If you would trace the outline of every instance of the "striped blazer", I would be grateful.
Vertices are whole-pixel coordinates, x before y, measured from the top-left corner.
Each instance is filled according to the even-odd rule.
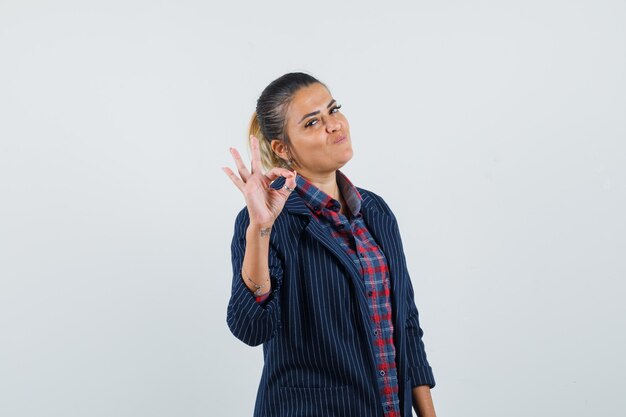
[[[255,404],[254,417],[381,417],[383,413],[376,377],[375,356],[364,283],[358,265],[312,217],[312,213],[298,194],[292,191],[275,222],[270,237],[269,266],[273,292],[265,303],[259,303],[240,277],[246,244],[245,237],[250,218],[245,206],[236,217],[231,249],[233,272],[232,290],[227,310],[227,323],[234,336],[250,346],[263,345],[264,365]],[[367,227],[387,258],[391,282],[394,331],[401,411],[403,417],[412,417],[412,387],[425,384],[434,387],[435,381],[425,351],[412,287],[396,218],[384,200],[373,192],[357,187],[363,199],[361,209]],[[280,177],[270,185],[278,190],[286,180]]]

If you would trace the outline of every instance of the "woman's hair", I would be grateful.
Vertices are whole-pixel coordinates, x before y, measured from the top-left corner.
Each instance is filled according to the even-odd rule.
[[[316,83],[324,84],[311,75],[299,72],[286,74],[271,82],[263,91],[257,101],[256,108],[249,125],[249,136],[253,135],[258,138],[262,164],[264,169],[268,170],[274,167],[288,167],[285,160],[279,157],[271,148],[271,140],[276,139],[281,140],[289,147],[290,140],[285,131],[287,110],[295,93],[300,89]],[[252,146],[249,141],[248,146]]]

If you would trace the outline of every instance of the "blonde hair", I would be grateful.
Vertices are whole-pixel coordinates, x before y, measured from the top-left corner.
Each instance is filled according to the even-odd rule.
[[[266,139],[261,130],[258,120],[256,110],[253,114],[249,124],[248,133],[248,148],[251,152],[251,140],[250,135],[254,135],[258,139],[262,165],[264,170],[267,171],[275,167],[290,168],[288,163],[274,152],[271,146],[271,139]],[[282,140],[288,143],[288,140],[284,139]]]

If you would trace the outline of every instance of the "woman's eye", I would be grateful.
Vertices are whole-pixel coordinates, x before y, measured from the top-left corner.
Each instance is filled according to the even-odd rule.
[[[330,109],[330,114],[337,113],[342,106],[343,105],[337,105]],[[305,128],[313,125],[317,123],[317,119],[310,119],[304,126]]]
[[[343,106],[341,105],[336,105],[338,106],[334,106],[331,110],[331,113],[335,113]]]

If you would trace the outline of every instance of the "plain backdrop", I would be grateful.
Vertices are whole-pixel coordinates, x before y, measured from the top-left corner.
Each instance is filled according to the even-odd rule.
[[[263,362],[262,349],[248,347],[231,335],[225,321],[232,277],[230,248],[235,216],[244,206],[243,197],[220,168],[234,165],[227,148],[234,146],[247,157],[247,124],[262,88],[283,73],[303,70],[326,82],[350,122],[355,157],[342,169],[354,184],[381,194],[398,217],[429,358],[437,381],[433,396],[439,416],[622,416],[624,412],[626,235],[626,3],[616,0],[436,1],[406,2],[320,1],[50,1],[0,0],[0,415],[10,417],[251,416]]]

